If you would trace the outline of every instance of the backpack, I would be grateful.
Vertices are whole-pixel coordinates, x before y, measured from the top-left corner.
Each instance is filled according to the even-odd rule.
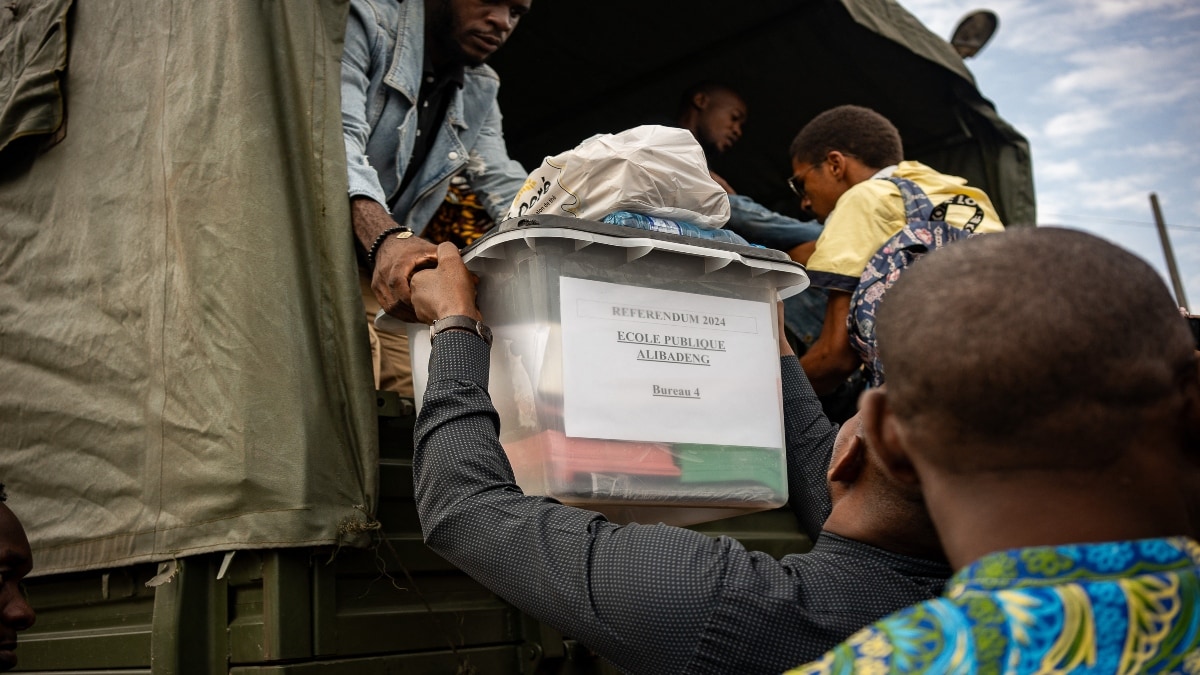
[[[925,253],[976,234],[975,229],[983,221],[983,210],[974,199],[965,195],[957,195],[935,207],[921,188],[907,178],[891,177],[885,179],[897,185],[905,202],[906,225],[881,246],[868,262],[852,297],[847,322],[851,344],[859,355],[868,372],[869,386],[880,386],[886,379],[876,349],[875,318],[879,304],[886,292],[896,281],[905,269]],[[945,222],[946,213],[951,205],[974,207],[975,213],[961,229]]]

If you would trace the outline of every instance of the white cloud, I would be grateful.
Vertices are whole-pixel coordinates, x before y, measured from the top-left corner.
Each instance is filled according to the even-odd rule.
[[[1139,45],[1120,45],[1077,52],[1067,57],[1070,69],[1054,77],[1045,85],[1043,102],[1062,111],[1047,120],[1042,130],[1047,141],[1063,145],[1077,145],[1100,131],[1112,128],[1127,129],[1146,124],[1145,117],[1155,115],[1165,109],[1200,100],[1200,77],[1194,79],[1180,74],[1188,71],[1187,59],[1194,57],[1181,48],[1152,50]],[[1187,154],[1170,148],[1174,143],[1164,140],[1146,154],[1147,159],[1153,153],[1165,158],[1181,157]]]
[[[1200,17],[1200,3],[1186,3],[1181,7],[1177,8],[1174,12],[1171,18],[1175,21],[1184,21],[1198,17]]]
[[[1076,179],[1065,189],[1043,190],[1038,193],[1039,220],[1068,224],[1089,225],[1099,222],[1119,222],[1146,225],[1153,223],[1148,196],[1159,177],[1149,174],[1134,174],[1118,178],[1103,176]]]
[[[1106,156],[1124,158],[1135,158],[1143,160],[1187,160],[1191,162],[1200,162],[1200,158],[1195,157],[1195,148],[1179,142],[1150,142],[1122,148],[1117,148],[1097,153]],[[1200,177],[1196,182],[1197,189],[1200,190]]]
[[[1139,210],[1146,215],[1144,221],[1150,221],[1149,193],[1153,191],[1151,187],[1155,182],[1153,177],[1142,175],[1134,175],[1121,178],[1105,178],[1089,181],[1081,181],[1076,187],[1081,204],[1086,204],[1089,211],[1094,212],[1129,210]]]
[[[997,37],[998,46],[1015,51],[1042,54],[1066,53],[1087,45],[1088,42],[1083,32],[1074,27],[1078,25],[1062,8],[1050,3],[1031,2],[1022,4],[1000,20],[1006,28],[1005,32]],[[1071,30],[1064,30],[1068,26],[1073,26]]]
[[[1098,23],[1108,25],[1137,13],[1146,13],[1160,11],[1189,11],[1189,3],[1185,0],[1078,0],[1074,3],[1076,12],[1092,15],[1099,19]]]
[[[1178,75],[1190,69],[1195,56],[1195,47],[1161,47],[1153,48],[1136,44],[1119,44],[1075,52],[1065,59],[1073,68],[1053,78],[1046,88],[1051,95],[1083,97],[1112,108],[1143,108],[1170,104],[1200,93],[1200,84]]]
[[[1060,181],[1074,179],[1083,176],[1083,169],[1080,163],[1076,160],[1071,160],[1055,162],[1053,161],[1043,164],[1035,165],[1035,170],[1038,180]]]
[[[1115,48],[1110,47],[1100,50],[1077,52],[1069,56],[1067,60],[1075,64],[1076,69],[1052,79],[1049,85],[1050,93],[1061,95],[1110,91],[1118,89],[1130,83],[1130,76],[1144,69],[1148,50],[1140,45],[1123,45]]]
[[[1087,109],[1083,110],[1067,112],[1056,115],[1048,120],[1041,131],[1043,138],[1049,142],[1068,146],[1081,144],[1088,136],[1112,126],[1112,122],[1105,111],[1098,109]]]

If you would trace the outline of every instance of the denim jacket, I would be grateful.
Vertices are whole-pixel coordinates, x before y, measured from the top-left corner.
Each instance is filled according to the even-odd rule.
[[[731,216],[725,228],[736,232],[752,243],[784,251],[788,250],[800,244],[816,240],[822,232],[822,226],[814,221],[801,221],[772,211],[744,195],[729,195]]]
[[[352,0],[347,24],[341,74],[342,118],[347,157],[349,196],[366,196],[386,205],[397,191],[412,153],[417,126],[417,106],[424,51],[424,3],[420,0]],[[487,65],[465,68],[463,87],[455,91],[424,165],[391,209],[393,218],[420,233],[444,200],[451,177],[465,170],[473,189],[495,220],[500,221],[528,174],[519,163],[509,158],[501,130],[501,114],[496,100],[500,78]]]

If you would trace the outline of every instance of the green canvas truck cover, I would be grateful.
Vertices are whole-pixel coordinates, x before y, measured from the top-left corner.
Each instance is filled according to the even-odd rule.
[[[375,401],[348,219],[340,109],[339,66],[346,2],[126,2],[91,0],[74,4],[64,78],[66,129],[61,141],[45,150],[15,142],[0,155],[0,480],[8,484],[11,504],[30,532],[38,575],[164,559],[208,551],[358,542],[373,505],[377,476]]]

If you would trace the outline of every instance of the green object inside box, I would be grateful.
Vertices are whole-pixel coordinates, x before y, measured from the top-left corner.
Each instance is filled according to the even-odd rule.
[[[777,448],[697,444],[674,444],[673,449],[682,472],[681,483],[706,483],[751,481],[762,484],[780,493],[784,491],[785,476],[782,451]]]

